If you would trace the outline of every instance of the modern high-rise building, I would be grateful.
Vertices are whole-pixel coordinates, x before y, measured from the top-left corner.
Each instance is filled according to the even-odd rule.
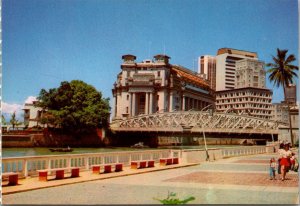
[[[252,59],[245,59],[237,61],[236,62],[236,73],[235,88],[253,87],[254,88],[265,88],[265,80],[266,72],[264,69],[264,62]]]
[[[296,105],[297,98],[296,93],[296,86],[295,84],[291,84],[283,89],[285,89],[285,101],[291,105]]]
[[[205,55],[198,58],[198,73],[209,82],[211,89],[216,90],[216,58],[215,56]]]
[[[228,90],[218,91],[216,93],[216,107],[217,111],[223,112],[227,112],[230,110],[232,110],[239,114],[249,115],[261,118],[270,119],[272,118],[273,107],[271,102],[272,100],[272,91],[267,89],[254,88],[248,87],[244,87],[246,88],[241,88]]]
[[[222,48],[218,50],[216,58],[216,91],[218,91],[234,89],[236,84],[235,85],[236,73],[236,62],[240,60],[247,59],[257,60],[258,58],[257,54],[254,52],[245,51],[234,49],[226,48]]]
[[[264,62],[258,60],[256,53],[233,49],[223,48],[218,50],[218,54],[216,58],[216,106],[217,110],[225,112],[231,110],[233,110],[240,114],[246,114],[261,118],[271,119],[273,109],[271,101],[272,101],[272,91],[267,89],[265,85],[266,84],[265,79],[266,73],[264,69]]]

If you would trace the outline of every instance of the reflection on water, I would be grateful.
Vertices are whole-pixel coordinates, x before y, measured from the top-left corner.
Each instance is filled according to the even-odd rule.
[[[30,148],[2,148],[2,157],[12,157],[29,156],[50,155],[72,154],[94,153],[110,152],[127,151],[136,151],[154,149],[204,149],[204,145],[199,145],[201,146],[163,146],[156,148],[147,148],[139,149],[127,147],[117,147],[95,148],[74,148],[73,152],[52,152],[47,148],[40,147]],[[239,145],[207,145],[209,149],[210,148],[215,148],[228,147],[241,146]]]

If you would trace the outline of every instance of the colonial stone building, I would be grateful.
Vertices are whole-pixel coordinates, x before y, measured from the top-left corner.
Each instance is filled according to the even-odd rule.
[[[136,56],[128,54],[122,56],[123,62],[121,65],[121,71],[118,75],[112,91],[114,99],[114,119],[121,119],[142,114],[150,114],[158,112],[171,112],[175,110],[182,110],[186,111],[191,109],[200,110],[209,105],[215,102],[213,90],[211,90],[207,81],[199,76],[198,74],[188,69],[178,65],[173,65],[169,63],[170,56],[164,55],[156,55],[153,60],[145,60],[139,63],[136,62]]]

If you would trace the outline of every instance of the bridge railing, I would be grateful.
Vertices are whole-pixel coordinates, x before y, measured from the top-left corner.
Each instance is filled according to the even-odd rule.
[[[244,147],[234,147],[222,148],[222,154],[223,158],[231,157],[236,156],[248,155],[259,154],[266,153],[266,146],[246,146]]]
[[[118,152],[96,153],[77,154],[63,155],[55,155],[33,156],[16,157],[6,158],[2,158],[2,172],[16,172],[20,173],[20,175],[25,177],[30,176],[37,176],[37,170],[49,168],[59,168],[76,166],[81,168],[81,170],[89,170],[91,165],[96,164],[122,163],[126,166],[129,166],[131,161],[146,160],[154,160],[158,162],[160,158],[175,157],[180,157],[180,151],[176,150],[145,150],[141,151],[134,151]]]

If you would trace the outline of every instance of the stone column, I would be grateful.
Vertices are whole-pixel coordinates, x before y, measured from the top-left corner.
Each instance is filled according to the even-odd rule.
[[[169,106],[170,104],[169,108],[169,112],[172,112],[173,108],[173,93],[171,90],[169,100]]]
[[[185,111],[185,107],[186,103],[185,96],[183,94],[182,101],[182,110]]]
[[[153,102],[153,94],[151,91],[150,95],[150,99],[149,108],[149,114],[152,114],[153,112],[153,105],[154,107]]]
[[[190,98],[188,97],[186,97],[186,105],[187,105],[186,110],[187,112],[190,108]]]
[[[147,91],[145,94],[145,114],[149,114],[149,96],[148,98],[149,93]]]
[[[128,104],[129,110],[129,116],[132,116],[132,93],[129,93],[129,106]]]
[[[132,116],[135,116],[136,114],[136,93],[133,93],[132,107]]]
[[[115,95],[114,98],[114,105],[115,103],[114,110],[114,116],[116,119],[117,115],[117,95]]]

